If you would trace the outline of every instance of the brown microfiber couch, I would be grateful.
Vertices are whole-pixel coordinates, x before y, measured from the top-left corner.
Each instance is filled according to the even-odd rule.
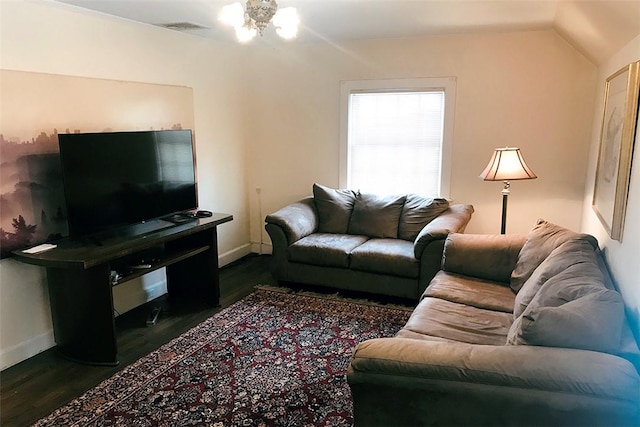
[[[283,208],[267,216],[265,227],[272,241],[271,273],[278,281],[320,285],[341,289],[380,294],[417,300],[429,282],[440,268],[444,240],[450,232],[463,232],[473,213],[472,205],[450,205],[447,200],[439,198],[427,198],[412,194],[382,197],[343,189],[333,189],[314,183],[313,195]]]
[[[615,290],[594,237],[573,232],[541,220],[528,235],[490,235],[452,234],[446,239],[441,270],[436,274],[404,328],[395,337],[364,341],[356,348],[346,375],[353,395],[355,424],[359,426],[390,425],[577,425],[582,426],[609,425],[640,426],[640,354],[627,320],[621,295]]]

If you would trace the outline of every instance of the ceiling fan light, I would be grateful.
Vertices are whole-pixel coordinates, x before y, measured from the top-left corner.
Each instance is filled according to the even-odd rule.
[[[276,28],[276,33],[281,37],[288,40],[293,39],[297,36],[297,30],[298,30],[297,26],[290,26],[286,27],[287,26],[284,27]]]
[[[236,2],[229,5],[224,6],[219,14],[218,19],[225,24],[235,27],[239,27],[244,25],[244,10],[240,2]]]
[[[275,27],[295,27],[296,29],[300,22],[296,9],[293,7],[287,7],[278,10],[275,14],[272,21]]]
[[[242,25],[235,27],[236,35],[236,36],[239,42],[244,43],[249,41],[253,39],[257,34],[257,30],[254,28],[250,28],[244,25]]]
[[[278,35],[285,39],[292,39],[297,36],[298,28],[300,21],[295,8],[290,7],[279,9],[275,0],[247,0],[245,9],[239,1],[223,7],[220,11],[218,18],[223,23],[234,27],[237,39],[241,42],[247,42],[251,40],[258,34],[262,36],[266,27],[273,21],[274,26]]]

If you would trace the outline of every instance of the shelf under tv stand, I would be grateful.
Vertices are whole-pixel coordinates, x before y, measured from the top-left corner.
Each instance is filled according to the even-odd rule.
[[[70,360],[93,365],[118,365],[113,299],[113,287],[134,279],[157,269],[166,268],[168,298],[181,297],[203,299],[213,306],[218,306],[220,294],[218,270],[217,226],[233,219],[232,215],[215,213],[212,217],[202,218],[144,235],[132,237],[101,238],[98,244],[89,240],[77,241],[66,239],[59,241],[56,248],[35,254],[29,254],[22,251],[13,251],[14,258],[27,263],[46,267],[55,339],[59,353]],[[143,268],[132,268],[132,263],[151,254],[155,257]],[[112,271],[117,272],[119,277],[112,281]]]

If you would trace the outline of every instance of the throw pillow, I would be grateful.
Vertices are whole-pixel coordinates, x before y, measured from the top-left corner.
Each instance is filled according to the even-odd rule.
[[[376,238],[398,238],[398,225],[403,206],[405,202],[406,196],[389,196],[383,197],[371,194],[357,194],[354,209],[349,223],[348,234],[363,235]]]
[[[513,313],[515,318],[519,317],[524,311],[546,281],[574,265],[584,263],[588,264],[591,268],[586,267],[582,270],[588,270],[595,277],[602,279],[602,275],[597,267],[597,260],[595,251],[590,242],[584,239],[580,235],[563,243],[552,251],[549,255],[533,272],[520,289],[515,298]],[[586,274],[588,271],[582,271]]]
[[[314,200],[318,214],[319,225],[318,226],[318,231],[324,233],[345,234],[348,228],[350,219],[355,202],[356,194],[354,191],[345,189],[333,189],[317,184],[313,184],[313,190]]]
[[[530,232],[518,256],[517,262],[511,276],[510,284],[513,291],[518,293],[526,281],[534,271],[555,248],[570,239],[578,236],[580,234],[543,220],[539,219],[536,225]],[[594,248],[598,246],[597,241],[593,236],[585,235],[581,235],[591,242]]]
[[[530,345],[571,348],[604,352],[616,354],[620,345],[624,315],[624,305],[619,292],[605,288],[602,282],[587,280],[576,271],[585,268],[581,265],[575,265],[551,279],[544,285],[531,303],[512,325],[507,336],[507,345]]]
[[[423,227],[429,223],[443,212],[449,207],[449,201],[443,198],[428,198],[420,196],[416,194],[408,194],[400,216],[398,231],[398,237],[405,240],[414,241]]]

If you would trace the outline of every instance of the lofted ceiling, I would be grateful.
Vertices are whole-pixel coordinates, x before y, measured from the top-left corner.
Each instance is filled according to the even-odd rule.
[[[294,41],[281,41],[287,43],[329,42],[336,43],[352,40],[407,37],[462,32],[554,29],[571,44],[593,62],[599,64],[640,34],[640,0],[278,0],[279,7],[296,6],[302,22],[298,38]],[[152,25],[175,26],[180,31],[220,41],[235,42],[234,31],[218,22],[217,16],[221,8],[236,0],[53,0],[98,12]],[[267,28],[264,37],[274,41],[278,39],[272,28]],[[259,38],[250,43],[260,43]]]

